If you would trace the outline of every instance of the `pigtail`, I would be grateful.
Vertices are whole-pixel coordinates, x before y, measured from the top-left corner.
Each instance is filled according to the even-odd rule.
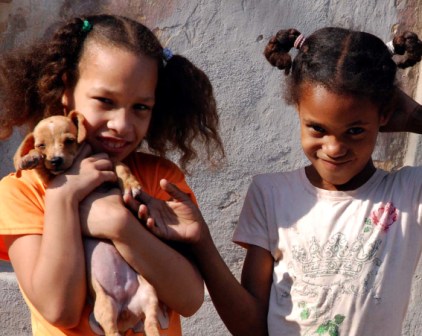
[[[161,155],[165,154],[167,150],[177,150],[181,153],[180,162],[181,166],[184,170],[188,162],[198,157],[198,144],[203,143],[208,161],[218,153],[224,158],[223,145],[218,133],[219,120],[212,86],[208,78],[203,71],[198,68],[185,58],[179,55],[172,55],[160,72],[156,96],[156,101],[149,130],[147,137],[148,145],[151,149]],[[198,139],[202,141],[194,141]]]
[[[392,41],[393,49],[393,54],[402,55],[406,56],[398,62],[397,65],[398,67],[403,69],[414,66],[417,63],[421,61],[422,51],[422,41],[418,37],[418,35],[409,31],[403,33],[395,36]]]
[[[289,52],[294,46],[298,38],[302,37],[302,39],[298,45],[299,49],[303,42],[303,36],[300,32],[295,29],[289,29],[287,30],[281,30],[277,32],[277,34],[270,39],[264,51],[264,54],[269,63],[274,66],[281,70],[285,69],[285,74],[288,75],[290,71],[292,64],[292,59]]]
[[[30,48],[19,51],[14,51],[3,56],[0,63],[0,139],[6,139],[11,135],[14,127],[25,125],[31,129],[38,121],[46,117],[57,114],[63,114],[61,98],[65,88],[64,77],[72,84],[75,80],[80,53],[86,34],[82,29],[82,19],[74,19],[59,30],[50,41],[39,43]]]
[[[44,113],[44,117],[56,114],[63,114],[63,109],[61,99],[65,89],[65,85],[72,87],[76,83],[77,71],[77,66],[79,62],[82,47],[85,39],[89,31],[83,29],[84,25],[84,20],[80,18],[75,18],[66,24],[60,29],[56,33],[53,38],[46,51],[44,65],[38,81],[38,89],[40,94],[41,102],[45,109]]]

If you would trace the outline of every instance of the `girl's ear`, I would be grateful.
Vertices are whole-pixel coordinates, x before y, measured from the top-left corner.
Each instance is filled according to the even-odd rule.
[[[392,103],[387,105],[381,106],[380,111],[380,127],[387,125],[391,118],[394,112],[394,110],[396,107],[396,97],[392,99]]]
[[[73,90],[69,88],[69,87],[67,84],[67,77],[65,73],[62,77],[65,87],[65,89],[63,93],[61,98],[61,102],[65,111],[70,111],[72,110],[74,105],[73,96]]]
[[[387,110],[389,111],[383,111],[380,116],[380,125],[381,127],[386,125],[390,119],[392,114],[392,109]]]
[[[61,100],[61,102],[64,108],[67,108],[69,104],[68,105],[69,101],[69,98],[67,93],[67,89],[66,89],[63,94]]]

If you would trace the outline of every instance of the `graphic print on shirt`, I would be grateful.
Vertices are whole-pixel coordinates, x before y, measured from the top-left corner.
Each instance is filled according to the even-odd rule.
[[[336,311],[336,304],[347,296],[365,296],[370,294],[376,304],[380,303],[381,297],[377,294],[376,277],[383,261],[380,251],[383,240],[389,229],[398,219],[399,213],[392,203],[381,204],[372,210],[365,220],[357,237],[352,241],[342,232],[333,233],[326,242],[322,242],[314,235],[306,246],[302,244],[293,245],[292,252],[292,261],[288,267],[293,270],[292,274],[296,274],[291,289],[291,297],[295,298],[294,309],[306,326],[309,322],[309,328],[302,329],[302,335],[320,335],[341,336],[341,323],[348,317]]]

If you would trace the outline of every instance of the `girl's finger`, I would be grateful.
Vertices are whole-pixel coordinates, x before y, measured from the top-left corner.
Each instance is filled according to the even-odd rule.
[[[156,225],[154,220],[151,218],[149,218],[146,223],[146,226],[148,230],[156,236],[160,238],[166,238],[164,235],[164,234],[160,228]]]
[[[138,209],[138,218],[144,221],[148,221],[148,207],[143,204],[141,204]]]
[[[99,170],[102,171],[111,171],[115,172],[115,169],[113,164],[110,159],[95,159],[97,160],[93,162],[94,167]]]
[[[179,201],[190,201],[190,197],[185,193],[180,190],[177,186],[172,183],[171,183],[165,179],[160,179],[160,184],[161,188],[165,191],[172,197],[176,200]]]
[[[142,190],[141,190],[137,196],[136,197],[137,200],[144,204],[146,204],[148,205],[153,198],[153,197],[148,194]]]
[[[137,200],[136,201],[133,197],[131,192],[125,192],[123,195],[123,199],[126,206],[130,209],[135,212],[139,210],[138,209],[140,204]]]
[[[110,170],[103,170],[99,176],[98,181],[98,185],[95,187],[98,187],[99,186],[105,182],[111,182],[113,183],[117,181],[117,177],[114,171]],[[110,190],[110,186],[106,185],[105,186],[106,190]]]

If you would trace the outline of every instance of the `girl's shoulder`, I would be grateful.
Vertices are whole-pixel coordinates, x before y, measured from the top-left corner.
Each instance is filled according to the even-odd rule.
[[[131,170],[136,170],[140,169],[150,171],[156,171],[158,170],[163,172],[167,171],[171,171],[173,172],[177,171],[182,174],[181,169],[173,162],[168,159],[153,154],[142,152],[133,152],[129,157],[124,160],[124,163],[128,165]]]
[[[253,181],[252,183],[260,185],[267,185],[272,186],[270,185],[285,184],[298,184],[303,182],[304,173],[304,169],[303,167],[291,171],[281,172],[266,173],[260,174],[253,176]]]
[[[400,183],[405,182],[411,183],[415,185],[422,185],[422,166],[405,166],[395,171],[386,173],[385,176],[386,179],[392,182],[396,182]]]
[[[141,152],[137,152],[132,154],[124,160],[124,163],[128,165],[132,173],[140,183],[144,191],[157,198],[164,199],[168,199],[168,195],[160,188],[160,180],[165,179],[174,184],[181,190],[186,193],[196,202],[195,196],[186,182],[184,173],[177,165],[168,159],[147,153]]]

